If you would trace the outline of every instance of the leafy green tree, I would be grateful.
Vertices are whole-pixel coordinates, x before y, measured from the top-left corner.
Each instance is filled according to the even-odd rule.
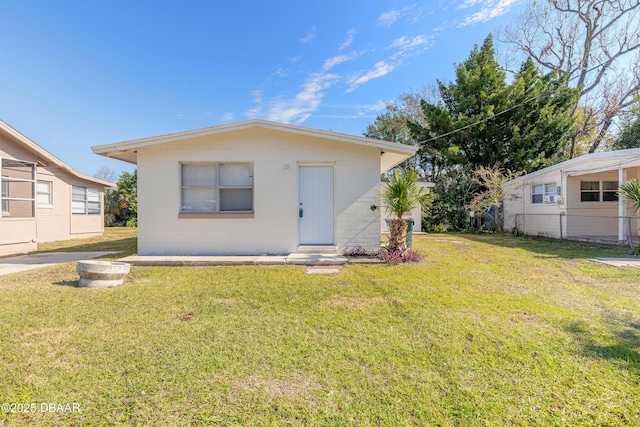
[[[435,188],[433,189],[434,199],[433,203],[429,210],[428,216],[424,218],[425,226],[424,228],[429,231],[443,232],[448,231],[462,231],[470,229],[470,211],[469,206],[478,188],[478,183],[474,180],[473,173],[469,167],[458,166],[450,169],[436,177],[435,182]]]
[[[563,80],[552,73],[540,77],[531,60],[526,61],[511,83],[506,84],[506,74],[496,61],[492,37],[488,36],[481,47],[476,46],[465,61],[457,66],[455,82],[446,85],[439,81],[441,101],[436,104],[425,102],[421,103],[426,124],[410,123],[410,128],[414,139],[421,141],[419,154],[425,162],[430,162],[436,167],[452,167],[456,165],[467,165],[474,169],[480,166],[492,167],[496,166],[503,169],[534,171],[556,161],[555,155],[568,143],[573,132],[573,120],[569,117],[576,104],[578,93],[576,89],[567,88]]]
[[[621,135],[614,144],[614,149],[623,149],[636,148],[640,147],[640,119],[632,125],[626,128]]]
[[[619,150],[622,149],[636,148],[640,147],[640,99],[636,97],[636,105],[627,118],[622,132],[618,139],[613,143],[613,149]]]
[[[137,169],[134,173],[124,172],[121,174],[117,184],[117,188],[105,191],[104,197],[105,215],[105,226],[111,226],[120,224],[130,226],[137,226]]]
[[[522,14],[507,27],[503,39],[516,49],[509,49],[511,57],[519,52],[532,59],[540,69],[552,70],[569,79],[566,83],[580,89],[580,106],[588,113],[579,120],[571,142],[566,151],[567,157],[575,158],[577,145],[583,135],[594,132],[589,145],[589,153],[593,153],[609,139],[610,129],[617,121],[633,105],[634,97],[640,89],[640,74],[637,67],[640,48],[640,2],[636,0],[550,0],[546,1],[528,1]],[[579,110],[575,109],[573,115],[577,114]]]
[[[579,90],[566,87],[564,78],[558,78],[556,72],[551,72],[543,76],[539,75],[532,60],[528,58],[508,89],[509,97],[514,105],[499,121],[506,131],[504,137],[504,162],[484,165],[489,167],[498,166],[504,170],[532,172],[558,162],[557,154],[563,151],[574,133],[574,119],[572,113],[578,100]]]
[[[418,185],[418,177],[415,171],[410,171],[406,173],[401,173],[395,168],[384,191],[384,198],[386,209],[392,216],[390,224],[390,235],[388,248],[389,252],[404,255],[407,251],[407,236],[406,232],[407,224],[403,217],[404,213],[420,205],[423,212],[427,211],[429,205],[433,199],[431,194],[425,189]]]
[[[132,212],[137,214],[137,168],[132,174],[128,172],[123,172],[120,177],[117,183],[117,187],[118,191],[125,199],[127,204],[126,208]]]

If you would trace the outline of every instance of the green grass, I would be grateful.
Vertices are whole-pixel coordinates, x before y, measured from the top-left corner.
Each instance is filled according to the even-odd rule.
[[[125,284],[109,290],[76,289],[75,263],[0,277],[0,403],[80,403],[80,413],[0,413],[0,425],[284,425],[585,426],[622,426],[640,424],[640,293],[637,269],[612,267],[585,260],[596,256],[626,256],[628,249],[603,248],[492,235],[416,235],[415,248],[427,257],[414,265],[352,265],[333,275],[307,275],[303,267],[233,267],[187,268],[134,267]],[[110,229],[105,239],[122,248],[127,237],[114,238]],[[91,247],[109,248],[109,243],[93,242]]]

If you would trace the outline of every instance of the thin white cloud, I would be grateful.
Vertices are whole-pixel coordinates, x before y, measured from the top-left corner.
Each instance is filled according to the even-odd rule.
[[[392,11],[385,12],[380,14],[378,21],[379,25],[388,28],[392,25],[398,20],[402,13],[398,10],[390,10]]]
[[[316,29],[317,28],[313,27],[309,31],[304,37],[300,39],[300,42],[304,44],[309,43],[310,43],[315,39],[316,35]]]
[[[261,117],[263,109],[263,105],[262,91],[257,89],[251,92],[252,99],[255,106],[247,111],[246,114],[247,117],[252,118]]]
[[[353,43],[356,30],[352,28],[350,29],[349,29],[347,33],[347,37],[339,47],[339,51],[341,51],[347,48]]]
[[[258,97],[254,96],[254,102],[260,104],[246,112],[248,117],[266,117],[266,119],[279,122],[299,124],[303,122],[310,117],[313,112],[317,110],[326,93],[326,90],[332,86],[340,79],[336,74],[317,73],[312,75],[304,82],[300,91],[292,98],[278,97],[270,101],[265,105],[262,105],[262,93]]]
[[[397,48],[403,51],[409,50],[418,47],[428,44],[428,40],[424,35],[419,35],[412,38],[410,38],[403,36],[393,41],[391,45],[386,48],[390,49],[393,48]]]
[[[258,89],[257,89],[253,91],[252,90],[251,94],[254,100],[254,102],[259,104],[262,103],[262,91]]]
[[[366,117],[375,112],[380,112],[386,109],[388,102],[383,100],[379,100],[372,104],[362,105],[356,106],[357,113],[356,113],[358,117]]]
[[[481,4],[483,9],[470,15],[466,16],[465,20],[455,28],[459,28],[468,26],[483,22],[486,22],[501,16],[509,12],[512,6],[516,4],[520,0],[467,0],[462,4],[468,3],[471,5],[466,7],[474,6]]]
[[[324,61],[322,69],[326,71],[327,71],[340,64],[349,60],[350,59],[348,55],[339,55],[329,58]]]
[[[486,1],[487,0],[466,0],[455,9],[458,10],[459,10],[475,6],[475,5],[480,4]]]
[[[386,28],[390,27],[398,21],[403,18],[408,17],[410,22],[414,24],[419,21],[419,19],[423,12],[423,8],[419,7],[415,4],[399,9],[393,9],[386,12],[381,13],[378,18],[378,25]]]
[[[338,65],[353,59],[359,56],[359,53],[355,52],[352,52],[348,54],[342,54],[331,57],[327,59],[323,62],[322,71],[328,71]]]
[[[378,61],[372,68],[361,75],[352,77],[349,81],[349,86],[346,91],[348,93],[352,92],[358,87],[363,84],[373,79],[379,78],[384,76],[390,73],[396,68],[398,64],[391,63],[384,61]]]
[[[235,119],[235,113],[231,112],[226,112],[228,113],[224,113],[222,117],[222,121],[227,122],[234,121]]]

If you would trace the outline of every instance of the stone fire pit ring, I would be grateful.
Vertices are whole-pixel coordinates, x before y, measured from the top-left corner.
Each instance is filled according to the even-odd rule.
[[[96,288],[107,288],[121,285],[125,279],[130,270],[130,264],[122,262],[112,261],[86,260],[81,260],[77,262],[77,271],[80,277],[79,287]]]

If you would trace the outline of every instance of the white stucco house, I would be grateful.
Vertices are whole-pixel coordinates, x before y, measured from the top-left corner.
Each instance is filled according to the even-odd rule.
[[[94,153],[136,164],[138,169],[138,255],[286,254],[304,251],[339,252],[359,245],[369,250],[379,250],[381,229],[380,188],[380,175],[416,153],[415,147],[349,135],[262,120],[251,120],[189,131],[93,147]]]
[[[0,202],[1,207],[0,222],[0,256],[36,250],[38,242],[43,242],[91,237],[102,234],[104,230],[103,209],[103,192],[105,187],[111,187],[115,184],[81,174],[6,123],[0,120],[0,181],[1,185]]]
[[[627,242],[631,239],[636,240],[638,236],[638,219],[634,217],[631,204],[617,194],[619,185],[627,180],[640,178],[640,148],[589,154],[572,159],[520,177],[507,183],[504,204],[504,218],[506,231],[515,228],[528,235],[586,240],[604,240],[614,242]]]

